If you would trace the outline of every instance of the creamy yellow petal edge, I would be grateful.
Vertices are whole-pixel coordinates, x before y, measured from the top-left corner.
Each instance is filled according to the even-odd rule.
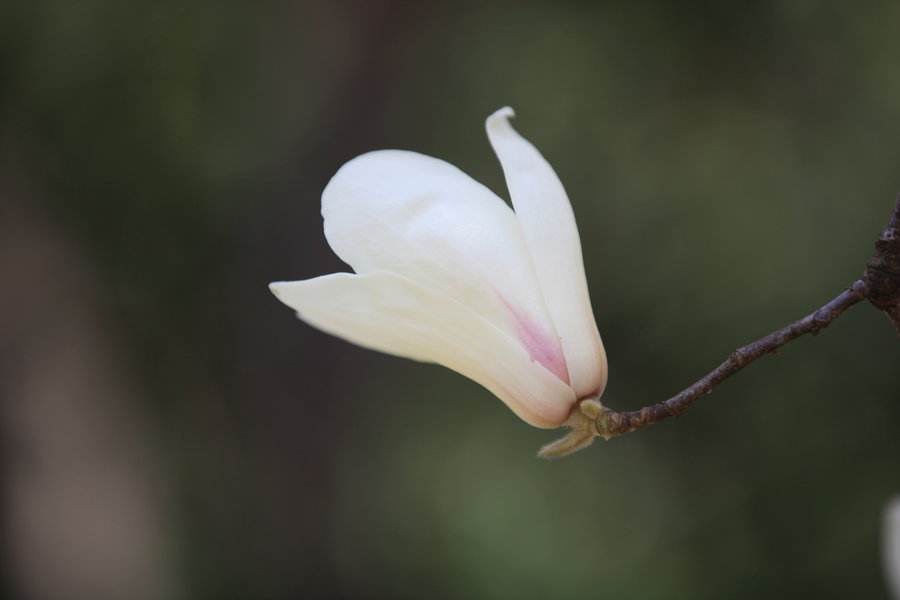
[[[607,379],[607,365],[606,356],[594,318],[585,276],[580,240],[571,204],[560,180],[550,165],[533,145],[516,132],[508,121],[515,113],[507,107],[492,114],[486,121],[486,130],[492,146],[502,166],[513,205],[528,245],[544,299],[561,342],[573,387],[580,398],[603,392]]]
[[[530,357],[524,349],[504,332],[458,301],[430,290],[402,276],[387,272],[377,271],[361,275],[337,273],[302,281],[272,283],[269,287],[281,301],[295,310],[300,318],[315,327],[364,347],[416,360],[441,364],[479,383],[501,399],[519,418],[536,427],[554,428],[565,422],[576,399],[572,389]]]

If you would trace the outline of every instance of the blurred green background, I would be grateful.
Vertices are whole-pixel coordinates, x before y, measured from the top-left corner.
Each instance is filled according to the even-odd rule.
[[[14,0],[0,5],[0,368],[3,512],[2,591],[8,598],[187,598],[196,599],[391,598],[887,598],[878,557],[882,508],[900,489],[900,344],[884,316],[862,304],[816,338],[802,339],[729,381],[685,416],[550,464],[533,456],[555,434],[527,427],[485,390],[452,372],[365,351],[306,327],[270,295],[265,284],[346,269],[324,243],[319,212],[320,191],[341,163],[369,149],[406,148],[447,159],[506,197],[502,174],[483,133],[483,118],[504,104],[516,107],[516,127],[542,150],[567,186],[579,223],[595,313],[611,361],[607,403],[626,409],[665,399],[719,363],[732,349],[814,309],[859,275],[900,189],[900,3],[753,2],[637,3],[117,2],[110,0]]]

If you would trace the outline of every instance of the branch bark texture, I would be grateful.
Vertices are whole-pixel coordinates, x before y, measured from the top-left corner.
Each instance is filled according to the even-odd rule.
[[[900,335],[900,196],[888,224],[876,242],[875,253],[868,262],[862,277],[817,310],[794,322],[734,351],[725,361],[697,381],[667,400],[632,411],[621,412],[610,409],[596,399],[581,400],[567,424],[573,431],[566,436],[542,448],[538,455],[547,458],[555,458],[567,455],[590,444],[596,436],[609,439],[682,414],[701,397],[710,393],[721,383],[765,355],[773,353],[789,342],[806,334],[814,335],[826,327],[857,303],[867,300],[886,315]]]
[[[876,252],[868,262],[864,276],[864,280],[867,287],[867,298],[875,306],[884,312],[900,335],[900,197],[898,197],[896,206],[887,227],[883,231],[876,243]]]
[[[716,386],[763,356],[773,353],[792,340],[809,333],[815,334],[826,327],[848,309],[866,298],[866,288],[863,280],[859,280],[817,310],[790,324],[734,351],[723,363],[697,381],[674,396],[662,402],[642,408],[636,411],[620,412],[604,409],[596,421],[599,435],[608,438],[634,430],[670,417],[678,416],[688,409],[697,399],[712,392]]]
[[[712,392],[716,386],[758,359],[777,350],[789,342],[805,334],[816,334],[842,315],[849,308],[865,299],[887,315],[900,336],[900,196],[888,223],[875,244],[876,252],[868,262],[862,278],[817,310],[790,324],[736,350],[722,364],[682,391],[667,400],[635,411],[619,412],[604,407],[595,418],[597,434],[608,439],[683,413],[699,398]]]

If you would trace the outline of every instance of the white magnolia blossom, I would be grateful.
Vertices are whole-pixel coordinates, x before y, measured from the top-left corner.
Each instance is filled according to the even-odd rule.
[[[420,361],[438,363],[463,374],[491,391],[528,424],[549,429],[564,424],[577,400],[601,395],[607,380],[606,356],[594,319],[585,278],[580,241],[571,205],[557,174],[537,150],[509,125],[514,110],[507,107],[492,114],[486,121],[487,136],[501,163],[515,213],[502,199],[450,163],[414,152],[395,150],[372,151],[343,165],[324,189],[322,200],[325,236],[333,251],[356,272],[337,273],[300,281],[271,283],[272,292],[309,324],[361,346]]]
[[[885,514],[883,541],[883,564],[889,590],[895,600],[900,600],[900,495],[889,504]]]

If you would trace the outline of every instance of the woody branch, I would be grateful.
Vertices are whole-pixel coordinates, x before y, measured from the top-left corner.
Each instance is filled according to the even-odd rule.
[[[863,300],[867,300],[886,315],[900,335],[900,196],[888,224],[875,244],[876,252],[868,262],[862,278],[854,282],[845,290],[814,312],[735,351],[718,367],[676,395],[662,402],[635,411],[617,412],[604,407],[596,418],[598,434],[610,437],[631,431],[683,413],[701,396],[711,393],[719,384],[765,355],[773,353],[789,342],[807,333],[816,334],[842,315],[849,308]]]
[[[569,422],[572,432],[565,437],[542,448],[540,455],[549,459],[566,455],[588,444],[595,437],[612,438],[682,414],[701,397],[714,391],[717,386],[760,358],[776,351],[789,342],[806,334],[814,335],[829,325],[853,306],[865,300],[884,313],[900,335],[900,195],[897,202],[888,224],[875,244],[875,253],[868,262],[862,276],[834,298],[810,314],[734,351],[723,363],[677,394],[666,400],[634,411],[615,411],[595,399],[582,400],[576,408]]]

